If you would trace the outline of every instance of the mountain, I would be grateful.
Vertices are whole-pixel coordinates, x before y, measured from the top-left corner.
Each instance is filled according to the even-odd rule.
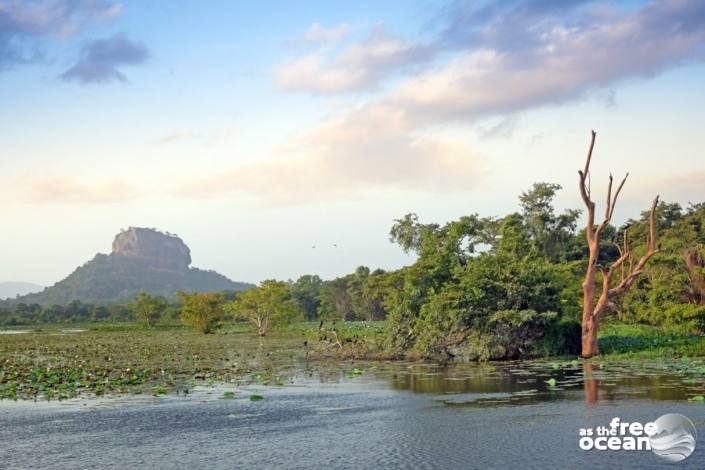
[[[131,300],[139,291],[174,299],[176,291],[199,292],[226,291],[238,291],[253,287],[249,283],[235,282],[216,272],[190,267],[191,261],[190,249],[180,238],[175,235],[148,228],[131,227],[115,236],[110,254],[97,254],[94,258],[78,268],[67,277],[41,292],[22,296],[11,302],[35,303],[43,305],[66,304],[76,300],[89,303],[109,303]]]
[[[8,298],[13,298],[19,295],[23,295],[35,292],[41,291],[44,287],[36,284],[25,282],[0,282],[0,300]]]

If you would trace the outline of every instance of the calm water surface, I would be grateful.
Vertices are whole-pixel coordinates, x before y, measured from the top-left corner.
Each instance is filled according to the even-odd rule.
[[[234,389],[225,385],[197,388],[187,397],[124,397],[74,400],[65,402],[0,402],[0,468],[441,468],[446,469],[573,468],[705,468],[705,404],[688,401],[688,397],[703,393],[705,378],[687,369],[653,363],[614,363],[596,364],[537,362],[439,366],[416,363],[358,363],[298,364],[286,386],[251,386]],[[624,421],[650,422],[666,413],[682,413],[695,423],[701,442],[695,453],[682,463],[669,465],[649,451],[583,451],[578,448],[579,428],[607,425],[616,415]],[[222,399],[224,390],[236,391],[235,399]],[[250,394],[261,394],[265,399],[251,402]]]

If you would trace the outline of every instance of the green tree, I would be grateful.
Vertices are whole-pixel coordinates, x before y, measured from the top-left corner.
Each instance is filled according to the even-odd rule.
[[[320,299],[320,295],[323,283],[320,277],[316,275],[303,275],[290,286],[292,296],[296,301],[303,312],[305,319],[310,321],[318,319],[318,311],[321,303]]]
[[[212,333],[218,326],[223,317],[223,295],[219,293],[192,293],[178,292],[177,295],[181,304],[181,322],[185,325],[193,327],[198,331],[205,334]]]
[[[265,336],[272,326],[288,323],[297,318],[301,317],[303,313],[296,301],[292,296],[288,285],[284,282],[273,280],[266,280],[258,287],[245,291],[234,301],[227,303],[224,308],[238,318],[250,321],[255,325],[260,336]]]
[[[129,308],[134,315],[138,322],[142,323],[145,327],[150,327],[156,324],[161,318],[167,306],[167,302],[163,298],[150,295],[144,292],[137,294],[134,300],[129,306]]]
[[[541,182],[533,185],[531,189],[521,194],[519,198],[522,211],[522,217],[528,233],[533,248],[551,261],[555,262],[563,260],[569,257],[569,253],[576,249],[576,245],[572,243],[577,221],[580,214],[580,210],[568,210],[557,216],[553,207],[553,201],[557,193],[562,187],[557,184]]]
[[[354,311],[348,288],[348,281],[347,277],[341,277],[324,282],[319,297],[320,302],[319,311],[319,317],[328,320],[341,320],[345,321],[352,320],[354,316]]]
[[[661,202],[656,209],[656,225],[662,229],[659,239],[659,252],[651,263],[645,267],[644,275],[636,281],[633,289],[625,294],[616,304],[621,321],[645,323],[656,325],[680,325],[697,332],[705,332],[705,248],[705,205],[692,205],[684,214],[678,204]],[[648,213],[643,213],[638,221],[630,220],[628,224],[630,237],[634,243],[633,250],[637,256],[647,250],[645,241],[648,228]]]

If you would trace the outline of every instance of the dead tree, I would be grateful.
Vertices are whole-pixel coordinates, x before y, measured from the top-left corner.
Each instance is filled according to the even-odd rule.
[[[608,307],[613,307],[612,300],[626,292],[644,270],[647,263],[657,252],[655,219],[659,196],[653,200],[650,211],[646,253],[634,264],[632,263],[628,236],[628,229],[624,229],[623,247],[618,246],[620,255],[609,267],[599,266],[598,261],[602,233],[611,221],[618,197],[628,177],[628,172],[613,193],[613,178],[610,173],[604,217],[600,225],[595,225],[595,203],[591,200],[590,187],[590,167],[596,134],[593,130],[584,170],[579,171],[579,186],[581,196],[587,208],[586,238],[589,251],[589,259],[584,281],[582,285],[583,295],[582,338],[582,357],[589,358],[599,354],[597,339],[601,317]],[[599,297],[596,292],[596,275],[599,270],[602,283]],[[619,269],[620,279],[619,283],[612,287],[612,277]],[[629,261],[629,268],[625,271],[626,261]]]

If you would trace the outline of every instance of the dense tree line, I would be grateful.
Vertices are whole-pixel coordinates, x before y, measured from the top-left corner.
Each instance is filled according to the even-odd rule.
[[[52,323],[86,322],[91,321],[126,321],[134,318],[132,310],[126,305],[121,304],[105,305],[99,305],[77,301],[64,305],[43,306],[38,304],[28,304],[22,303],[10,305],[0,306],[0,325],[18,325]]]

